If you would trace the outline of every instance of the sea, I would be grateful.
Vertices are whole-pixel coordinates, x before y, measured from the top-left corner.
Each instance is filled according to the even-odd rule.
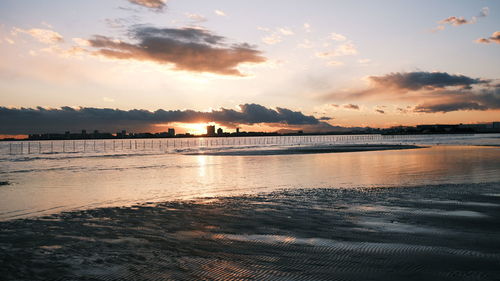
[[[0,280],[100,280],[343,280],[436,280],[443,281],[500,280],[500,134],[444,135],[319,135],[247,137],[97,140],[35,141],[0,142]]]
[[[237,137],[102,140],[30,141],[0,142],[0,220],[4,221],[22,218],[31,218],[64,212],[105,207],[130,206],[135,204],[209,197],[255,194],[284,189],[406,187],[437,184],[487,183],[500,182],[500,134],[482,134],[444,135],[413,135],[398,136],[364,135]],[[358,152],[290,154],[286,152],[301,147],[320,147],[342,145],[366,145],[371,144],[416,145],[422,148],[410,149]],[[247,152],[269,150],[285,152],[267,155],[246,154],[232,155],[223,152]]]

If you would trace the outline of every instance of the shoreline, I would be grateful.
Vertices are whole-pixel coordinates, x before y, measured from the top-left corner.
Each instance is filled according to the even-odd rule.
[[[429,146],[405,145],[377,144],[361,144],[357,145],[334,145],[312,146],[305,146],[287,147],[280,149],[270,149],[248,150],[240,150],[212,151],[194,152],[184,153],[184,155],[197,155],[220,156],[258,156],[281,155],[304,154],[333,153],[356,152],[381,151],[390,150],[397,150],[410,149],[425,148]]]
[[[341,280],[468,280],[472,279],[495,280],[499,273],[500,245],[496,234],[500,233],[500,182],[477,184],[448,184],[400,188],[320,189],[298,189],[229,197],[216,197],[184,201],[180,200],[153,204],[143,204],[130,207],[112,207],[63,213],[34,219],[23,219],[0,222],[0,277],[18,280],[113,280],[124,279],[147,280],[166,279],[185,280],[242,279],[331,280],[332,276]]]

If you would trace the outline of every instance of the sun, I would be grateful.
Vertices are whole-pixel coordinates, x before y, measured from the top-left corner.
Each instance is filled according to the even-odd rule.
[[[202,135],[207,133],[207,128],[205,128],[209,125],[216,125],[217,127],[217,124],[213,122],[208,122],[210,123],[180,123],[176,124],[178,128],[182,129],[183,130],[187,133],[189,133],[195,135]]]
[[[192,135],[206,135],[207,133],[207,126],[212,125],[216,127],[216,129],[221,128],[224,132],[228,132],[230,129],[222,125],[212,122],[189,123],[174,122],[173,123],[163,124],[156,125],[156,126],[173,128],[175,129],[177,134],[181,134],[188,133]]]

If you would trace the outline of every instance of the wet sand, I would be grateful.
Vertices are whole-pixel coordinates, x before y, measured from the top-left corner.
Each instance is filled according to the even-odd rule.
[[[147,204],[124,208],[106,208],[66,213],[33,219],[14,220],[0,223],[0,274],[3,280],[500,280],[500,183],[437,185],[406,188],[308,189],[287,190],[254,195]]]
[[[196,152],[183,153],[189,155],[217,155],[221,156],[226,155],[244,156],[271,155],[306,154],[325,153],[359,152],[374,151],[393,150],[410,149],[423,148],[423,146],[409,145],[374,144],[359,144],[355,145],[345,145],[301,146],[286,147],[271,149],[266,148],[249,150],[245,149],[239,149],[219,151],[213,151],[209,150]]]

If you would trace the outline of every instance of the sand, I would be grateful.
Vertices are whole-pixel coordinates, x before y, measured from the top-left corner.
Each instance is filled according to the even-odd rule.
[[[409,145],[372,144],[359,144],[355,145],[331,145],[297,146],[273,148],[247,149],[226,149],[221,151],[215,150],[204,150],[193,152],[186,152],[185,155],[207,155],[232,156],[230,155],[239,156],[247,156],[270,155],[306,154],[325,153],[359,152],[373,151],[392,150],[410,149],[423,148],[423,146]]]
[[[3,280],[498,280],[500,273],[500,183],[442,185],[401,188],[319,189],[298,189],[244,196],[144,204],[125,208],[107,208],[65,213],[33,219],[14,220],[0,223],[0,275]]]

